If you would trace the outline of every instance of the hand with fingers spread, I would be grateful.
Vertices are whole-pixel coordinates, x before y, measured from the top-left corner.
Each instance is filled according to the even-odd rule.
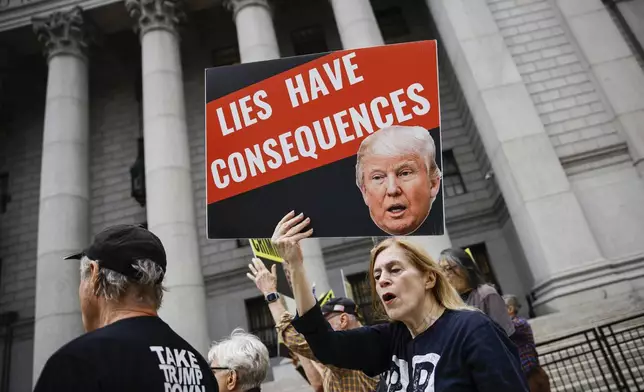
[[[313,229],[302,232],[310,223],[310,218],[304,219],[303,212],[296,216],[294,210],[285,215],[277,225],[271,240],[284,260],[291,266],[297,266],[302,264],[303,258],[302,251],[298,241],[309,237],[313,234]]]
[[[277,292],[277,278],[276,269],[277,265],[273,264],[270,271],[269,271],[261,260],[257,258],[253,258],[252,263],[248,265],[251,272],[247,273],[247,275],[256,285],[262,294],[267,295],[267,294]]]

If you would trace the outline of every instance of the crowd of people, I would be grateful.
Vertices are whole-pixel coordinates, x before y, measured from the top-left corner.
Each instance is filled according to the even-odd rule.
[[[549,390],[548,376],[540,366],[530,325],[517,315],[521,305],[515,296],[501,297],[493,286],[486,283],[476,263],[469,254],[459,249],[445,249],[436,261],[423,250],[404,239],[391,237],[375,245],[370,254],[369,277],[375,310],[385,322],[364,326],[355,302],[348,298],[334,298],[321,306],[315,297],[307,278],[300,242],[311,236],[310,219],[291,212],[278,223],[271,241],[282,256],[298,310],[295,315],[289,313],[277,289],[276,264],[269,271],[260,259],[252,258],[247,275],[266,299],[280,339],[303,367],[305,375],[314,390],[327,392],[418,391],[540,392]],[[259,391],[268,374],[270,365],[268,350],[259,338],[238,328],[228,337],[213,344],[205,358],[160,318],[157,312],[162,303],[167,260],[164,247],[158,237],[142,227],[131,225],[116,225],[98,234],[88,248],[67,258],[80,260],[81,278],[79,290],[83,324],[87,333],[68,343],[49,358],[36,383],[34,391],[195,391]]]

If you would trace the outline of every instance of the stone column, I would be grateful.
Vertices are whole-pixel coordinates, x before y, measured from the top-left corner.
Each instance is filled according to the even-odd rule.
[[[644,133],[641,128],[644,123],[644,73],[631,50],[612,19],[604,3],[600,0],[587,0],[583,1],[567,0],[556,0],[562,14],[596,78],[623,129],[635,165],[641,177],[644,178]]]
[[[406,238],[420,246],[426,251],[427,251],[432,258],[437,261],[440,254],[444,249],[451,248],[452,246],[451,240],[446,229],[444,234],[439,236],[410,236]]]
[[[44,122],[40,185],[36,283],[33,370],[34,384],[47,360],[59,348],[84,332],[81,319],[78,294],[79,280],[79,263],[71,261],[66,261],[62,258],[87,246],[89,239],[89,133],[88,106],[88,60],[85,54],[89,39],[81,8],[77,7],[69,11],[54,13],[46,17],[34,19],[33,26],[39,40],[44,46],[48,62],[48,76]]]
[[[160,237],[166,249],[168,260],[167,274],[165,283],[169,290],[165,295],[160,315],[178,333],[205,356],[210,340],[208,335],[206,301],[198,241],[187,127],[185,116],[184,91],[177,25],[184,17],[180,0],[127,0],[125,4],[130,15],[137,21],[141,39],[145,160],[148,228]]]
[[[342,43],[344,49],[353,49],[365,47],[384,45],[384,41],[375,17],[371,4],[369,0],[330,0],[339,33]]]
[[[228,9],[232,11],[237,30],[239,49],[242,63],[270,60],[280,58],[280,54],[270,8],[269,0],[226,0],[224,4]],[[307,275],[312,284],[316,285],[316,292],[318,296],[331,288],[329,283],[320,242],[318,238],[313,238],[301,241],[302,249],[307,268]]]
[[[280,54],[272,18],[270,7],[268,0],[226,0],[224,5],[233,12],[233,16],[237,29],[238,42],[241,62],[244,63],[274,59],[280,58]]]
[[[598,282],[593,280],[592,271],[606,263],[584,213],[558,158],[515,64],[485,0],[426,0],[460,84],[478,128],[485,148],[535,279],[536,304],[540,312],[569,308],[581,302],[594,300],[589,294],[601,294],[592,291]]]
[[[323,255],[320,238],[311,238],[300,241],[304,258],[306,264],[307,276],[311,284],[315,284],[316,290],[316,297],[320,297],[323,293],[327,292],[330,288],[326,266]],[[335,293],[337,296],[342,294]]]

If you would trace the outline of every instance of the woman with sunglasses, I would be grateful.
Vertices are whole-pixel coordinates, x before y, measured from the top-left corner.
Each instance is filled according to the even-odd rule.
[[[346,331],[334,331],[323,317],[319,305],[310,290],[299,241],[312,235],[312,229],[304,231],[311,219],[290,212],[280,221],[275,230],[272,241],[288,264],[299,316],[292,323],[305,337],[319,362],[343,368],[360,370],[369,375],[385,374],[384,386],[387,391],[450,392],[528,392],[526,381],[521,369],[517,350],[504,331],[483,313],[464,304],[439,267],[426,253],[408,242],[391,237],[375,246],[371,252],[369,275],[374,303],[379,310],[384,310],[390,322]]]

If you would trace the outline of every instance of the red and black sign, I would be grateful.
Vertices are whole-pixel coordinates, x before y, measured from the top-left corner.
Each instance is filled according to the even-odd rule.
[[[441,168],[440,114],[436,41],[423,41],[410,43],[295,57],[206,69],[206,148],[207,226],[208,238],[269,238],[279,220],[292,209],[311,218],[314,237],[342,237],[396,235],[441,235],[444,231],[444,216]]]

